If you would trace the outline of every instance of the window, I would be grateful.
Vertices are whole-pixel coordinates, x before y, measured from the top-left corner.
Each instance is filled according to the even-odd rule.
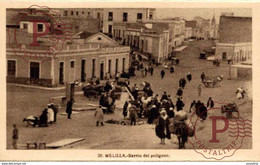
[[[75,62],[73,61],[70,62],[70,67],[73,68],[74,68],[74,66]]]
[[[88,16],[90,16],[90,14],[92,13],[88,12]]]
[[[64,16],[68,16],[68,11],[64,11]]]
[[[128,13],[123,13],[123,22],[127,22]]]
[[[84,15],[84,11],[82,11],[82,15]]]
[[[24,23],[23,25],[23,29],[28,29],[28,24]]]
[[[108,21],[113,21],[113,12],[108,12]]]
[[[101,40],[101,37],[98,37],[98,40]]]
[[[10,76],[15,76],[16,74],[16,61],[14,60],[8,60],[7,68],[8,66],[7,71],[8,71],[7,75]]]
[[[97,13],[97,18],[100,19],[100,13]]]
[[[74,13],[75,12],[71,11],[71,15],[74,15]]]
[[[142,13],[137,13],[137,19],[140,19],[141,21],[142,17]]]
[[[79,14],[79,12],[77,10],[76,13],[77,17]]]
[[[39,24],[37,25],[38,27],[38,32],[43,32],[43,24]]]

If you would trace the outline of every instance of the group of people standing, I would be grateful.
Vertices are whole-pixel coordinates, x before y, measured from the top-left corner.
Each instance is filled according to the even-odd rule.
[[[198,101],[194,100],[193,101],[190,106],[189,112],[191,113],[193,112],[200,118],[203,123],[204,119],[205,121],[206,119],[208,115],[207,116],[208,112],[207,114],[208,109],[213,108],[214,106],[214,102],[210,96],[207,102],[207,105],[206,105],[202,102],[199,100]]]
[[[43,110],[41,115],[40,116],[38,125],[40,126],[38,127],[46,127],[49,125],[47,124],[52,124],[57,122],[57,119],[58,107],[56,106],[52,103],[50,103],[47,108],[43,108],[45,109]]]

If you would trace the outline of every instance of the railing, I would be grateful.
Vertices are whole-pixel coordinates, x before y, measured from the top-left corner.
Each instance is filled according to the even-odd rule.
[[[96,51],[102,53],[108,53],[121,52],[125,52],[130,51],[130,47],[128,46],[109,47],[105,48],[100,48],[100,45],[98,44],[87,44],[83,45],[67,45],[67,46],[62,48],[62,52],[67,52],[84,51]],[[46,52],[49,48],[47,46],[43,48],[42,46],[38,47],[38,49],[31,49],[30,46],[27,46],[23,45],[22,48],[28,52],[42,53]],[[7,51],[13,51],[13,50],[7,43]],[[14,48],[18,51],[16,52],[20,52],[20,49],[18,48]]]

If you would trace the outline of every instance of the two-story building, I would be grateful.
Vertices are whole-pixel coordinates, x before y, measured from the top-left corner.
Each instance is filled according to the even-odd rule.
[[[252,18],[250,17],[243,17],[229,16],[223,15],[220,17],[219,32],[219,41],[216,45],[216,52],[215,54],[216,58],[224,60],[230,60],[234,62],[232,63],[236,63],[244,61],[251,59],[252,53]]]
[[[180,46],[183,42],[185,37],[185,21],[179,18],[175,18],[173,19],[154,20],[148,20],[144,22],[155,24],[166,24],[167,27],[169,31],[169,35],[168,52],[170,53],[176,48]]]
[[[156,18],[156,10],[151,8],[107,8],[103,9],[103,33],[108,33],[111,37],[114,33],[114,23],[122,22],[127,23],[134,23],[141,22],[145,20],[151,20]]]
[[[127,45],[131,47],[135,50],[138,51],[143,54],[154,59],[159,62],[161,62],[164,60],[168,58],[169,34],[169,28],[168,24],[164,23],[114,23],[114,37],[120,44]]]

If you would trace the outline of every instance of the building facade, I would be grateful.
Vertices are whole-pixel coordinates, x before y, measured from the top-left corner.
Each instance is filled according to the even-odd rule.
[[[154,59],[159,62],[160,62],[168,58],[169,35],[168,24],[162,23],[114,23],[114,38],[121,44],[127,45],[134,49],[134,50]]]
[[[151,20],[156,18],[156,10],[151,8],[111,8],[107,8],[103,10],[103,33],[107,33],[111,35],[112,36],[114,32],[114,23],[122,22],[129,23],[134,23],[141,22],[145,20]]]
[[[245,17],[225,16],[224,15],[220,17],[219,32],[219,41],[216,45],[216,52],[215,54],[216,58],[224,60],[230,60],[234,63],[237,63],[251,59],[252,53],[252,18],[250,17]]]
[[[165,26],[169,31],[169,38],[168,49],[168,53],[172,53],[174,50],[176,48],[183,44],[183,42],[185,38],[185,21],[179,18],[175,18],[171,19],[155,20],[148,20],[144,22],[155,24],[165,24]]]
[[[190,39],[192,36],[192,27],[185,27],[185,40]]]
[[[8,44],[6,56],[7,64],[7,82],[13,83],[30,84],[36,84],[49,87],[61,85],[67,82],[73,82],[76,80],[84,82],[88,79],[94,77],[104,79],[107,72],[108,73],[113,76],[117,73],[128,72],[129,64],[129,57],[130,47],[119,45],[116,41],[101,33],[96,33],[84,39],[79,38],[75,39],[75,44],[65,44],[61,52],[56,55],[55,58],[49,57],[44,57],[48,59],[44,61],[40,58],[47,51],[38,48],[30,50],[30,46],[26,45],[22,48],[28,47],[27,51],[32,53],[28,56],[18,48],[15,53],[13,48],[10,48]],[[80,43],[82,44],[76,44],[76,42]]]

